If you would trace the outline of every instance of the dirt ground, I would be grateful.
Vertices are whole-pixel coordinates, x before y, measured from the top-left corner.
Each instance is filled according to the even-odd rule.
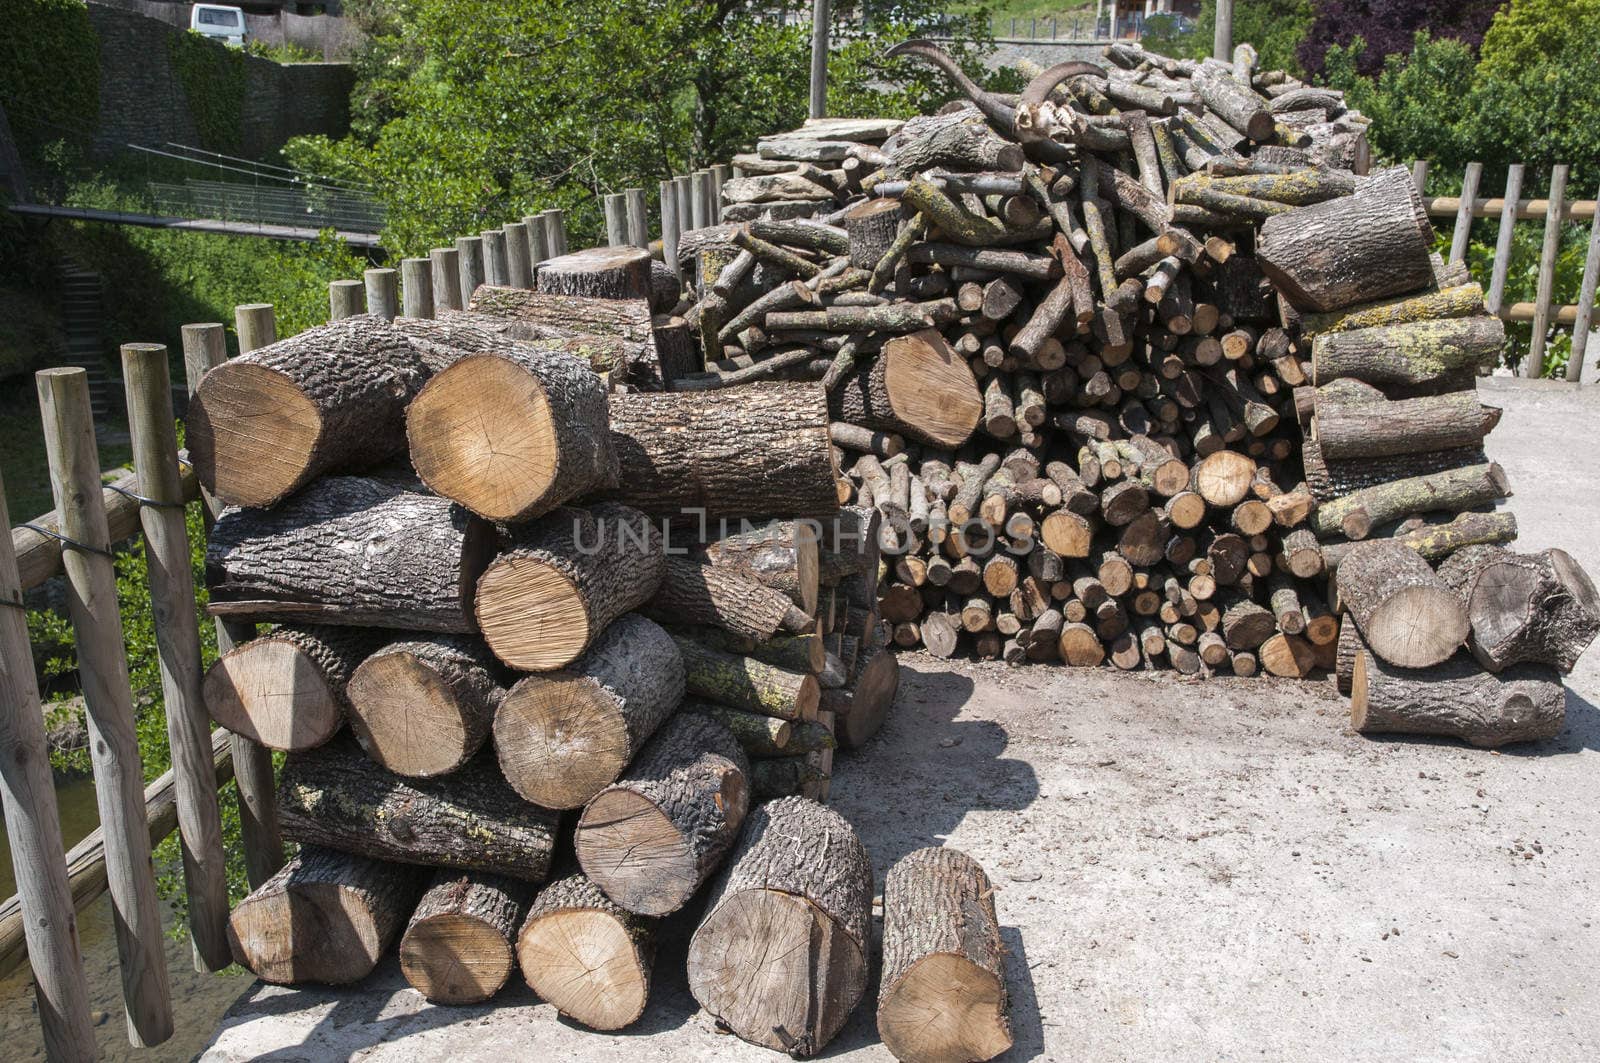
[[[996,901],[1008,950],[1016,1045],[1006,1060],[1539,1060],[1543,1063],[1600,1059],[1600,929],[1595,928],[1600,851],[1593,843],[1600,791],[1600,651],[1590,652],[1570,680],[1567,728],[1551,743],[1494,754],[1443,741],[1367,740],[1348,731],[1347,706],[1328,684],[1257,679],[1184,682],[1169,676],[942,662],[921,655],[904,656],[901,695],[885,730],[865,751],[838,761],[832,800],[862,834],[879,880],[897,858],[922,845],[953,844],[980,859],[1000,888]],[[229,1010],[205,1061],[371,1059],[759,1060],[773,1056],[717,1031],[686,992],[681,935],[663,944],[651,1006],[638,1027],[618,1036],[591,1033],[561,1021],[524,989],[505,992],[492,1009],[433,1009],[405,986],[392,963],[362,989],[294,991],[254,986]],[[1600,392],[1494,380],[1482,390],[1508,411],[1489,448],[1510,474],[1525,549],[1561,544],[1600,575],[1600,465],[1591,454],[1600,420]],[[888,1060],[865,1002],[825,1057]]]

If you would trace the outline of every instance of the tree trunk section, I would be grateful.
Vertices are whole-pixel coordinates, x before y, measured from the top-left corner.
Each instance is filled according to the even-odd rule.
[[[730,707],[788,720],[814,719],[820,696],[820,686],[815,675],[784,668],[758,659],[712,648],[676,632],[673,636],[683,658],[687,693]]]
[[[643,613],[660,622],[710,626],[744,638],[764,641],[783,631],[797,635],[815,629],[815,621],[784,593],[733,570],[674,554],[666,557],[664,577],[655,595],[640,608]]]
[[[1500,409],[1479,404],[1475,389],[1443,395],[1401,400],[1354,403],[1326,399],[1319,391],[1312,428],[1324,459],[1332,461],[1386,457],[1431,451],[1481,447],[1483,439],[1500,420]]]
[[[618,300],[649,300],[651,293],[650,254],[643,249],[627,246],[613,246],[589,249],[551,258],[538,265],[536,281],[539,293],[567,295]]]
[[[830,397],[836,419],[874,429],[895,432],[920,442],[948,448],[958,447],[971,436],[983,415],[983,399],[969,366],[936,329],[928,329],[888,340],[872,365],[842,383]]]
[[[1366,645],[1380,658],[1404,668],[1424,668],[1446,661],[1465,640],[1470,630],[1467,611],[1459,596],[1413,549],[1392,540],[1375,540],[1352,549],[1339,568],[1338,586],[1341,600],[1356,621]]]
[[[430,885],[415,909],[400,945],[400,967],[408,983],[432,1003],[457,1006],[479,1003],[493,998],[505,984],[514,965],[513,942],[533,891],[528,883],[500,875],[441,870],[435,872]]]
[[[509,692],[493,717],[495,748],[502,773],[515,790],[526,799],[549,809],[578,809],[621,775],[643,746],[677,708],[685,690],[683,662],[675,642],[661,627],[640,616],[632,614],[617,619],[570,667],[554,672],[523,677]]]
[[[757,808],[752,814],[741,843],[712,889],[705,915],[691,941],[688,962],[690,988],[696,1000],[720,1022],[747,1041],[800,1058],[816,1055],[838,1033],[866,990],[873,877],[867,854],[848,822],[831,810],[806,798],[786,797]]]
[[[881,728],[894,702],[899,682],[898,657],[885,646],[862,654],[851,683],[846,689],[849,695],[848,705],[835,722],[835,735],[844,749],[861,749]]]
[[[331,476],[317,482],[275,510],[237,509],[225,510],[212,529],[207,546],[206,571],[212,616],[283,622],[328,622],[345,625],[456,633],[473,632],[473,587],[494,549],[493,528],[446,500],[419,493],[391,481]]]
[[[1493,546],[1474,546],[1451,555],[1439,568],[1438,577],[1462,597],[1471,626],[1470,650],[1483,666],[1495,672],[1520,663],[1548,664],[1569,675],[1581,655],[1600,631],[1600,595],[1580,565],[1565,550],[1551,549],[1532,554],[1518,554]]]
[[[1484,315],[1426,320],[1317,335],[1312,346],[1313,384],[1322,385],[1339,378],[1352,378],[1380,386],[1421,386],[1439,381],[1465,370],[1475,371],[1496,361],[1505,343],[1504,324],[1497,318]]]
[[[1312,529],[1321,537],[1341,534],[1351,539],[1365,539],[1374,528],[1413,514],[1442,511],[1456,513],[1492,503],[1510,494],[1509,484],[1499,464],[1490,463],[1455,470],[1412,477],[1365,489],[1337,498],[1320,506],[1311,518]]]
[[[1481,447],[1469,447],[1457,449],[1405,454],[1388,457],[1335,461],[1326,460],[1316,437],[1303,439],[1301,454],[1308,488],[1319,502],[1327,502],[1358,491],[1380,486],[1398,480],[1485,464],[1487,459]]]
[[[236,960],[265,982],[284,985],[313,983],[339,985],[355,983],[368,975],[402,929],[423,886],[422,874],[416,869],[308,845],[270,879],[239,903],[229,919],[228,936]]]
[[[570,664],[617,618],[649,601],[660,585],[665,571],[662,536],[647,517],[627,505],[603,502],[584,509],[566,506],[516,531],[509,547],[487,566],[477,586],[476,617],[488,646],[504,664],[522,671],[550,671]]]
[[[1437,562],[1466,547],[1510,542],[1518,536],[1515,515],[1508,512],[1478,513],[1461,513],[1448,522],[1422,525],[1418,528],[1395,535],[1394,540],[1415,549],[1426,561]],[[1330,543],[1322,546],[1321,551],[1328,570],[1334,572],[1357,543]]]
[[[405,777],[428,778],[450,774],[465,765],[483,746],[496,710],[505,694],[503,669],[481,640],[474,637],[440,636],[431,639],[403,640],[381,647],[357,668],[347,689],[351,728],[367,754],[385,768]]]
[[[889,871],[883,889],[883,960],[876,1022],[885,1044],[898,1060],[952,1063],[990,1059],[1008,1050],[1013,1044],[1005,970],[1005,951],[993,902],[994,886],[972,857],[953,849],[933,847],[911,852]]]
[[[1463,655],[1421,671],[1392,667],[1371,653],[1359,653],[1354,661],[1351,694],[1351,726],[1362,734],[1393,733],[1451,736],[1481,748],[1496,748],[1510,743],[1548,739],[1559,733],[1565,718],[1565,692],[1558,672],[1552,667],[1532,664],[1513,666],[1498,674],[1483,671],[1475,661]]]
[[[848,253],[851,267],[872,271],[883,258],[898,234],[902,219],[901,203],[896,199],[881,198],[864,202],[845,215],[843,226],[848,235]]]
[[[699,549],[700,556],[712,565],[734,571],[782,592],[805,613],[812,615],[816,613],[819,582],[820,537],[815,522],[786,520],[766,522],[752,529],[742,529],[709,541]]]
[[[624,777],[591,799],[575,828],[574,845],[584,872],[617,904],[640,915],[663,916],[679,910],[717,868],[738,837],[750,802],[749,761],[732,733],[708,716],[691,714],[676,716],[656,734]]]
[[[557,822],[555,814],[524,802],[502,778],[492,761],[482,758],[444,780],[403,780],[373,763],[354,742],[340,740],[308,752],[291,755],[283,771],[279,789],[279,815],[284,835],[289,839],[400,863],[494,872],[529,881],[541,881],[548,873]]]
[[[607,1031],[625,1028],[642,1017],[648,999],[654,956],[655,923],[616,904],[580,871],[551,882],[537,895],[517,940],[517,958],[528,985],[562,1014],[590,1028]]]
[[[598,371],[607,370],[612,381],[647,390],[666,390],[671,381],[698,369],[691,351],[661,335],[648,302],[640,299],[607,299],[546,293],[522,289],[484,286],[474,295],[469,309],[479,315],[492,316],[507,325],[506,334],[514,339],[536,341],[563,340],[563,348],[578,354],[578,342],[602,338],[626,340],[626,359],[590,365]]]

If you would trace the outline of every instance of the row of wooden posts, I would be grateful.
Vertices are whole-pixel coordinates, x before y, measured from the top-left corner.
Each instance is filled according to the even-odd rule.
[[[1571,328],[1573,349],[1564,376],[1571,382],[1600,382],[1600,344],[1590,350],[1597,284],[1600,280],[1600,216],[1596,210],[1596,200],[1573,200],[1566,197],[1570,166],[1563,164],[1553,167],[1548,192],[1544,199],[1522,199],[1525,165],[1516,163],[1508,168],[1503,197],[1478,197],[1484,167],[1478,161],[1467,164],[1457,196],[1425,196],[1430,163],[1421,159],[1412,165],[1413,178],[1431,217],[1455,219],[1448,262],[1465,261],[1472,220],[1494,218],[1501,222],[1491,274],[1486,284],[1485,310],[1509,322],[1531,323],[1532,334],[1529,352],[1519,368],[1522,376],[1533,378],[1542,376],[1550,328]],[[1541,218],[1544,224],[1534,302],[1504,303],[1516,223]],[[1577,304],[1557,305],[1554,301],[1555,273],[1564,225],[1589,221],[1590,235]]]

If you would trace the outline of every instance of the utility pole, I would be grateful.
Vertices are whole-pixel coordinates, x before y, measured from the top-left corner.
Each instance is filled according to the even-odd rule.
[[[809,116],[814,119],[824,117],[826,109],[826,90],[829,43],[829,31],[830,9],[829,0],[813,0],[813,21]]]
[[[1224,62],[1231,62],[1233,46],[1233,0],[1217,0],[1214,43],[1214,57]]]

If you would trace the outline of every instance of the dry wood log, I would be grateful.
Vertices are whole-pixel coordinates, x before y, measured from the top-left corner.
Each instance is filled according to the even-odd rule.
[[[741,637],[757,640],[770,639],[780,631],[798,635],[815,629],[815,620],[783,593],[734,570],[699,561],[692,557],[671,554],[665,558],[664,574],[656,594],[639,608],[642,613],[660,622],[711,626]]]
[[[790,750],[789,745],[797,730],[813,726],[805,722],[792,722],[728,707],[697,699],[687,699],[681,707],[681,711],[709,716],[729,730],[749,758],[765,758],[791,755],[798,750]]]
[[[901,434],[905,437],[940,446],[953,447],[965,442],[979,422],[983,404],[970,369],[937,331],[928,330],[888,340],[872,366],[846,381],[830,398],[839,420]]]
[[[361,662],[388,639],[388,633],[379,630],[306,625],[281,627],[225,653],[206,673],[203,690],[207,707],[218,724],[270,748],[289,751],[313,748],[330,739],[344,724],[350,705],[346,689]]]
[[[404,451],[404,410],[437,366],[429,366],[390,323],[372,315],[361,315],[311,329],[222,363],[204,376],[191,404],[186,437],[195,471],[206,490],[225,505],[273,506],[320,476],[333,472],[360,471]]]
[[[616,476],[605,384],[582,359],[564,352],[545,350],[447,320],[428,323],[461,357],[425,384],[405,412],[411,463],[427,487],[492,521],[519,522],[538,517],[566,501],[610,484]]]
[[[302,621],[447,632],[472,632],[473,587],[494,549],[492,527],[446,500],[419,493],[401,483],[352,477],[326,477],[274,510],[232,509],[224,511],[211,531],[207,547],[206,570],[212,616],[282,621]]]
[[[993,900],[994,887],[976,860],[957,850],[933,847],[912,852],[895,864],[886,877],[883,894],[884,931],[883,970],[877,1012],[878,1029],[890,1051],[901,1061],[988,1060],[1008,1050],[1013,1044],[1002,940]]]
[[[903,220],[900,202],[896,199],[880,198],[866,201],[854,207],[845,215],[843,226],[848,236],[848,254],[851,266],[859,269],[872,270],[884,258],[900,229]]]
[[[846,749],[858,749],[867,743],[881,728],[895,699],[899,680],[898,657],[885,646],[862,652],[849,684],[843,689],[848,699],[837,699],[833,702],[839,715],[834,732],[839,744]]]
[[[1485,464],[1488,459],[1481,447],[1474,447],[1343,461],[1329,461],[1322,454],[1320,445],[1315,436],[1303,439],[1301,455],[1308,487],[1318,501],[1325,501],[1397,480]],[[1302,388],[1298,392],[1311,390]]]
[[[435,874],[412,915],[400,945],[400,966],[406,981],[432,1003],[450,1005],[476,1004],[491,999],[505,984],[514,965],[513,942],[533,891],[528,883],[491,873],[465,873],[441,869]]]
[[[654,957],[655,922],[621,908],[581,872],[573,872],[550,883],[535,898],[517,940],[517,959],[528,985],[562,1014],[594,1030],[625,1029],[641,1017],[647,1004]]]
[[[505,693],[503,669],[480,639],[455,636],[439,636],[429,639],[404,639],[385,645],[366,658],[354,672],[347,688],[351,728],[368,756],[398,775],[423,778],[449,774],[469,762],[487,739],[494,714]]]
[[[1397,167],[1370,179],[1354,195],[1303,207],[1265,220],[1256,245],[1259,264],[1278,288],[1299,309],[1327,312],[1420,289],[1434,282],[1430,259],[1434,233],[1408,171]]]
[[[1301,679],[1309,676],[1316,665],[1312,645],[1300,636],[1278,632],[1268,637],[1260,646],[1256,654],[1259,666],[1272,675],[1287,678]]]
[[[283,769],[278,795],[280,821],[285,838],[401,863],[495,872],[530,881],[541,881],[548,872],[557,822],[555,814],[524,802],[505,782],[491,759],[482,758],[442,780],[404,780],[373,763],[354,742],[340,739],[311,751],[291,755]]]
[[[687,693],[724,705],[787,720],[814,719],[821,691],[816,676],[771,664],[754,658],[711,648],[676,632],[673,636],[683,659]]]
[[[617,779],[643,746],[677,708],[684,695],[683,663],[675,642],[663,629],[641,616],[629,614],[612,623],[579,659],[560,671],[523,677],[504,697],[493,717],[495,748],[502,774],[517,792],[530,802],[552,809],[578,808]]]
[[[1374,528],[1413,514],[1442,511],[1458,512],[1490,504],[1511,494],[1504,472],[1498,464],[1490,463],[1412,477],[1357,491],[1323,503],[1311,517],[1311,527],[1321,537],[1340,533],[1351,539],[1366,539]]]
[[[750,815],[744,837],[712,889],[705,914],[691,941],[688,962],[691,993],[709,1013],[743,1039],[802,1059],[817,1054],[838,1032],[866,990],[873,872],[867,854],[848,822],[830,809],[804,798],[786,797],[759,807]]]
[[[1345,460],[1384,457],[1420,452],[1478,447],[1500,419],[1501,409],[1479,404],[1475,390],[1392,401],[1347,402],[1318,393],[1313,429],[1324,460]]]
[[[421,873],[416,869],[306,844],[291,861],[236,906],[229,920],[228,937],[235,959],[263,981],[286,985],[312,983],[339,985],[357,982],[370,973],[404,927],[424,883]]]
[[[830,420],[823,390],[813,385],[794,383],[758,383],[718,391],[661,395],[644,393],[611,396],[611,425],[620,474],[613,496],[646,512],[674,516],[688,514],[710,520],[778,514],[794,517],[829,517],[838,511],[837,476],[828,430]]]
[[[518,670],[543,671],[564,667],[585,650],[613,620],[647,602],[663,580],[665,564],[661,534],[641,512],[617,503],[598,503],[587,509],[564,507],[517,530],[511,542],[484,571],[477,588],[476,615],[485,640],[500,660]]]
[[[1361,734],[1396,733],[1451,736],[1481,748],[1494,748],[1515,742],[1544,740],[1558,734],[1565,719],[1565,692],[1558,673],[1553,667],[1529,664],[1514,666],[1498,674],[1484,671],[1465,654],[1428,668],[1415,670],[1391,666],[1369,652],[1356,654],[1351,681],[1351,726]]]
[[[1339,568],[1339,597],[1355,618],[1366,645],[1385,661],[1405,668],[1423,668],[1445,661],[1464,643],[1470,628],[1466,609],[1460,598],[1414,550],[1392,540],[1374,540],[1352,549]]]
[[[1267,101],[1219,67],[1201,66],[1195,70],[1190,83],[1209,109],[1235,130],[1254,141],[1263,142],[1270,140],[1274,136],[1275,122]]]
[[[1566,552],[1557,548],[1530,554],[1513,553],[1496,546],[1472,546],[1451,555],[1439,566],[1438,577],[1462,597],[1471,627],[1470,649],[1484,667],[1496,672],[1518,663],[1551,664],[1567,675],[1600,630],[1600,597],[1585,570]]]
[[[649,252],[632,246],[611,246],[588,249],[547,259],[538,265],[536,281],[538,292],[609,299],[650,299],[652,292]]]
[[[1427,561],[1440,561],[1464,547],[1511,542],[1517,535],[1517,524],[1514,515],[1508,512],[1481,513],[1469,512],[1457,515],[1448,522],[1427,524],[1395,535],[1394,539],[1415,550]],[[1334,572],[1356,543],[1330,543],[1322,545],[1320,552],[1328,571]]]
[[[648,390],[664,390],[675,379],[699,368],[692,351],[670,341],[665,324],[654,319],[647,301],[593,298],[484,285],[473,296],[469,306],[472,324],[489,325],[482,319],[491,317],[509,339],[528,341],[554,341],[573,354],[584,354],[597,372],[608,371],[613,381]],[[603,339],[623,341],[615,345],[596,342]]]
[[[1412,323],[1445,318],[1464,317],[1482,314],[1484,306],[1481,285],[1469,283],[1412,296],[1402,296],[1329,313],[1303,315],[1300,319],[1302,333],[1307,336]]]
[[[640,915],[663,916],[679,910],[715,871],[738,837],[750,802],[749,761],[733,734],[709,716],[688,714],[674,717],[647,744],[624,776],[589,800],[575,828],[574,847],[585,874],[617,904]]]
[[[964,109],[945,114],[912,117],[899,131],[889,154],[893,167],[908,174],[945,165],[958,170],[984,170],[1015,171],[1021,169],[1024,159],[1021,145],[1002,137],[991,129],[981,113],[975,110]]]

